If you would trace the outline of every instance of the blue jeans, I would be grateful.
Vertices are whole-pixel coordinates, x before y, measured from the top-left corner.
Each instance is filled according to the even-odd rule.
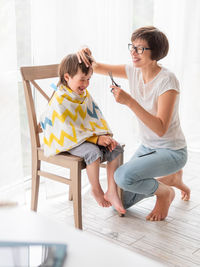
[[[127,209],[141,200],[148,197],[153,196],[158,187],[158,181],[154,178],[164,176],[175,173],[184,167],[187,161],[187,147],[177,150],[173,150],[169,149],[161,148],[152,149],[141,145],[137,150],[130,160],[126,163],[122,165],[115,171],[114,178],[118,186],[124,190],[123,195],[123,200],[124,208]],[[146,156],[145,154],[150,152],[154,152]]]

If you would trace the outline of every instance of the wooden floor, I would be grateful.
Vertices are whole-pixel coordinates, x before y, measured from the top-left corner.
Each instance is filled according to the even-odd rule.
[[[176,190],[176,195],[166,220],[161,222],[150,222],[145,220],[145,216],[153,209],[155,201],[154,197],[144,200],[128,210],[125,217],[118,217],[117,213],[111,208],[102,208],[97,205],[90,193],[89,188],[85,187],[83,197],[83,225],[85,231],[126,248],[162,262],[164,266],[178,266],[185,267],[200,266],[200,183],[199,179],[200,165],[200,154],[196,153],[190,153],[188,162],[184,169],[184,181],[192,189],[191,201],[185,202],[180,199],[180,192]],[[72,202],[68,201],[68,194],[62,194],[55,196],[50,196],[47,198],[43,198],[41,188],[40,195],[38,212],[48,216],[54,219],[67,224],[73,225],[73,213]],[[106,180],[104,176],[101,181],[106,187]],[[131,267],[135,263],[130,263]]]

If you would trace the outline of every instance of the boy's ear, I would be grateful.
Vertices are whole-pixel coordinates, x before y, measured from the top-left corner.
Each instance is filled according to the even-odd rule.
[[[67,73],[65,73],[64,76],[65,81],[68,82],[69,80],[69,74]]]

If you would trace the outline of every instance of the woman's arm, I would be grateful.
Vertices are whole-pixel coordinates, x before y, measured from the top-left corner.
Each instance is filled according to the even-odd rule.
[[[110,87],[114,88],[113,93],[117,102],[127,105],[144,124],[159,136],[161,137],[165,134],[168,129],[172,116],[176,99],[177,95],[177,91],[173,90],[169,90],[159,96],[158,101],[158,110],[156,115],[155,116],[146,111],[138,102],[122,89],[114,86]]]
[[[116,77],[122,78],[126,78],[127,80],[127,75],[125,69],[125,65],[113,65],[96,62],[92,55],[92,53],[89,48],[84,48],[77,52],[77,56],[80,63],[83,61],[88,67],[90,64],[86,56],[85,57],[85,53],[89,55],[92,59],[93,60],[92,65],[94,72],[99,74],[108,75],[108,72],[112,72],[112,75]]]
[[[112,72],[112,75],[115,77],[123,78],[127,79],[127,77],[125,69],[125,65],[115,65],[105,64],[97,62],[93,62],[92,65],[94,72],[99,74],[108,75],[108,72]]]

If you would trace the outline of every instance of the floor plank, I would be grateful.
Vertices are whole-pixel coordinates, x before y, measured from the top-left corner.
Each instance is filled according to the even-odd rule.
[[[188,162],[184,170],[184,181],[192,189],[191,200],[187,202],[180,200],[180,192],[175,189],[176,195],[169,212],[169,216],[162,222],[150,222],[145,220],[146,215],[151,211],[154,206],[155,201],[155,197],[144,200],[128,210],[125,217],[119,217],[117,213],[111,208],[102,208],[98,206],[86,186],[83,197],[83,221],[84,231],[89,232],[99,237],[126,248],[162,262],[164,266],[173,266],[188,267],[200,265],[200,232],[199,228],[200,222],[200,203],[199,199],[200,185],[199,181],[200,161],[200,154],[196,153],[190,153]],[[68,192],[67,189],[59,195],[53,195],[46,193],[49,198],[43,198],[40,194],[38,212],[44,214],[61,222],[73,225],[73,209],[72,202],[68,201]],[[100,179],[105,188],[106,186],[105,172]],[[26,206],[29,210],[29,200]],[[47,191],[49,189],[43,189],[41,192]],[[26,199],[30,199],[29,195]]]

